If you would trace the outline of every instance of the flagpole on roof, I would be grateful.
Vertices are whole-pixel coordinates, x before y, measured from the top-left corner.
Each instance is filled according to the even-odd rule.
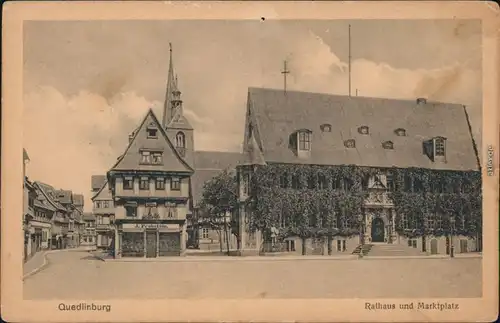
[[[351,26],[349,23],[348,30],[348,73],[349,75],[348,74],[349,97],[351,97]]]

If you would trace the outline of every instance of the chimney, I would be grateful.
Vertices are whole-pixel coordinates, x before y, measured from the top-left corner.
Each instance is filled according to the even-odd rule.
[[[417,98],[416,103],[419,105],[425,104],[427,103],[427,99],[425,98]]]

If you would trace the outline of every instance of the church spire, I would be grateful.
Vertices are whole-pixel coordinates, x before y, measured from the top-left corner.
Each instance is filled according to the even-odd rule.
[[[172,107],[171,113],[171,117],[170,119],[174,118],[175,114],[179,111],[179,112],[182,116],[182,107],[181,92],[179,89],[178,82],[178,78],[176,74],[175,76],[174,83],[172,88],[172,92],[171,109]]]
[[[172,113],[173,109],[172,110],[173,91],[176,81],[174,78],[174,73],[172,53],[172,43],[169,43],[170,50],[170,58],[168,74],[166,93],[164,105],[164,110],[163,112],[162,125],[164,129],[173,117]]]

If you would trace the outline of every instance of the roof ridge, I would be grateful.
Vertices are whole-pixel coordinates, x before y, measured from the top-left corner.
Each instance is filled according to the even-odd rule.
[[[58,209],[65,208],[61,205],[62,206],[58,206],[56,202],[52,200],[52,199],[48,194],[43,187],[43,185],[45,185],[51,187],[53,187],[49,185],[38,181],[35,181],[34,185],[36,185],[42,193],[46,199],[54,208]]]
[[[287,89],[287,93],[305,94],[320,95],[332,97],[345,98],[349,98],[353,100],[381,100],[388,101],[409,102],[407,103],[414,102],[417,104],[416,101],[420,97],[416,97],[412,99],[408,98],[388,98],[384,97],[364,96],[351,96],[342,94],[338,94],[323,92],[312,91],[298,90],[291,90]],[[250,93],[255,90],[259,91],[263,91],[276,92],[283,93],[283,89],[274,88],[258,87],[248,87],[248,92]],[[424,98],[427,100],[427,104],[444,105],[462,107],[463,104],[451,102],[446,102],[430,100],[429,98]]]

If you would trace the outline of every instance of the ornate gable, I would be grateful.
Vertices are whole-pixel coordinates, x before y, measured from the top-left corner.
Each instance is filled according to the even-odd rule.
[[[150,109],[138,128],[135,131],[133,137],[131,137],[128,147],[112,168],[110,170],[147,171],[153,171],[176,172],[192,173],[193,169],[182,159],[168,138],[165,132],[154,113],[151,109]]]

